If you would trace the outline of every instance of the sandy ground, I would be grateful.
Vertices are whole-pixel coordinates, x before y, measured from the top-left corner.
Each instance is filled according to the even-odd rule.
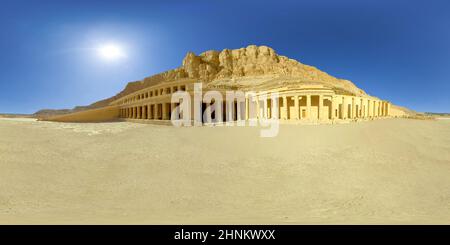
[[[450,223],[450,120],[427,121],[400,119],[391,119],[347,124],[307,126],[282,125],[279,136],[274,138],[259,138],[259,128],[222,127],[180,128],[123,122],[91,124],[40,122],[29,119],[0,119],[0,224],[7,224],[207,224],[211,223],[286,224],[383,224]]]

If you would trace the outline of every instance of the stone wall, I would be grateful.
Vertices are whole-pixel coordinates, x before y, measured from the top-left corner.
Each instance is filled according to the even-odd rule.
[[[69,114],[54,116],[47,118],[42,119],[44,120],[62,122],[101,122],[114,121],[119,118],[119,107],[115,106],[106,107],[78,112],[73,113]]]

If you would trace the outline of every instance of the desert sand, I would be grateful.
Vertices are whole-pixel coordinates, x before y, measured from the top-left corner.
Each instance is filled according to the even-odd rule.
[[[16,119],[0,119],[0,224],[235,224],[450,224],[450,120],[434,120],[390,119],[334,125],[281,125],[279,136],[272,138],[259,138],[259,127],[188,127],[182,128],[125,122],[105,123],[56,123],[14,118]]]

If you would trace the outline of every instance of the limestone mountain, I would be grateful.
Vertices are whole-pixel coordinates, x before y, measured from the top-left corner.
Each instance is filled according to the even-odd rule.
[[[245,48],[235,49],[225,49],[221,51],[210,50],[197,55],[191,52],[187,53],[180,67],[158,74],[148,77],[140,81],[131,82],[120,92],[114,96],[107,99],[96,102],[84,108],[96,108],[106,106],[112,101],[141,89],[157,84],[180,79],[196,79],[206,83],[208,87],[212,88],[216,87],[249,90],[261,88],[265,88],[285,86],[296,86],[304,84],[320,84],[338,91],[342,94],[359,95],[367,94],[348,80],[340,79],[334,77],[312,66],[306,65],[285,56],[278,55],[272,48],[265,46],[259,46],[251,45]]]

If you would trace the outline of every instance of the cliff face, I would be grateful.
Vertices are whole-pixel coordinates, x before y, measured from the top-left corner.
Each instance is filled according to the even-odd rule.
[[[359,95],[365,95],[364,91],[358,88],[350,81],[336,78],[314,67],[303,64],[295,60],[279,55],[270,47],[251,45],[245,48],[235,49],[234,50],[226,49],[219,51],[210,50],[197,55],[191,52],[187,53],[180,67],[146,78],[141,81],[132,82],[128,83],[125,89],[115,96],[106,100],[95,103],[91,106],[103,106],[114,100],[138,90],[166,81],[172,81],[177,79],[190,78],[208,83],[212,86],[217,85],[226,86],[227,83],[246,88],[250,88],[262,80],[265,82],[269,82],[279,79],[293,80],[297,83],[320,83],[347,93]],[[253,79],[256,83],[248,82],[248,79]],[[239,83],[241,80],[246,82]]]
[[[308,83],[318,83],[340,91],[344,93],[359,95],[365,95],[364,91],[358,88],[350,81],[336,78],[327,74],[314,67],[303,64],[295,60],[279,55],[270,47],[251,45],[245,48],[235,49],[234,50],[226,49],[219,51],[210,50],[200,54],[198,56],[191,52],[187,53],[182,62],[182,66],[178,68],[148,77],[140,81],[132,82],[128,83],[124,90],[112,97],[92,104],[86,108],[96,108],[106,106],[111,102],[121,97],[147,87],[167,81],[171,81],[186,78],[197,79],[208,84],[209,87],[219,86],[223,87],[230,86],[246,89],[251,89],[258,86],[263,85],[267,87],[274,86]]]

